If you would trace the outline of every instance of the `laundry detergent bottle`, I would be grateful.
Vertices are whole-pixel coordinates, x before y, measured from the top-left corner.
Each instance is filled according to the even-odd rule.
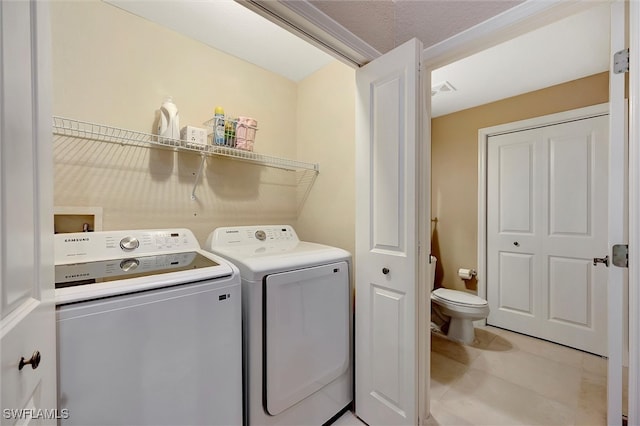
[[[171,97],[167,97],[163,102],[160,109],[160,119],[158,125],[158,135],[165,138],[176,139],[180,140],[180,131],[178,111],[177,107],[173,102]]]

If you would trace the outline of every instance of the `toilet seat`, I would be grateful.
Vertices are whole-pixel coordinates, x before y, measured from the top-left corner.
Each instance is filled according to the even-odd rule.
[[[431,297],[434,301],[469,308],[482,308],[488,305],[488,302],[480,297],[462,291],[440,288],[435,290],[431,293]]]

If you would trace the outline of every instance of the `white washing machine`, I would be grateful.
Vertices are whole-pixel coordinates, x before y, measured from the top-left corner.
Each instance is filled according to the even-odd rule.
[[[68,410],[69,417],[60,421],[64,425],[242,425],[241,302],[241,286],[237,268],[223,259],[201,249],[194,235],[188,229],[171,229],[62,234],[55,235],[55,265],[58,354],[58,408]]]
[[[242,293],[245,395],[245,422],[249,425],[322,425],[342,412],[353,400],[352,382],[351,305],[349,273],[351,254],[342,249],[300,241],[292,226],[250,226],[218,228],[210,234],[204,248],[229,260],[239,268],[242,281]]]

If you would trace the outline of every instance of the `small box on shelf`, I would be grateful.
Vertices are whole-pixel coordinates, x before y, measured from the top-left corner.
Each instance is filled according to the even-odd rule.
[[[200,128],[192,126],[186,126],[181,129],[180,139],[186,142],[188,147],[192,147],[197,148],[201,147],[206,146],[207,142],[207,130],[204,128]]]

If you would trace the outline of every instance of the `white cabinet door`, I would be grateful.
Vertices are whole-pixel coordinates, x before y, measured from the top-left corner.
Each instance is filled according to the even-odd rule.
[[[601,355],[607,354],[607,268],[593,265],[593,258],[607,255],[607,219],[608,115],[597,117],[490,137],[488,144],[488,299],[491,310],[488,323]]]
[[[56,377],[55,316],[53,300],[53,244],[51,122],[51,114],[49,46],[50,41],[47,2],[27,1],[2,1],[0,5],[0,51],[2,62],[0,97],[0,236],[2,243],[0,250],[0,338],[1,388],[0,401],[2,424],[56,423],[55,418],[66,414],[56,410]],[[40,362],[35,370],[30,364],[19,370],[21,357],[29,360],[35,351],[40,352]]]
[[[421,137],[420,120],[422,96],[420,91],[419,62],[422,47],[420,41],[412,40],[377,59],[357,71],[356,128],[356,295],[355,344],[356,414],[368,424],[415,425],[418,421],[418,410],[421,405],[418,395],[418,378],[417,299],[419,295],[418,265],[418,192],[423,189],[419,182],[419,167],[428,167],[418,163]]]

